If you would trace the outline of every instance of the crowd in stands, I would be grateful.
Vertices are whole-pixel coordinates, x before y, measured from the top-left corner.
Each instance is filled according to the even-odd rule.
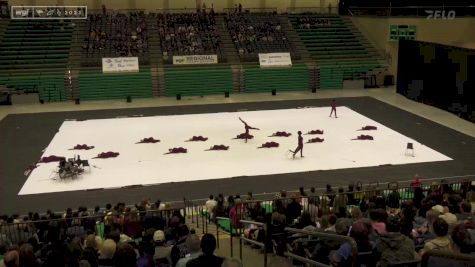
[[[255,59],[259,53],[284,52],[295,52],[293,47],[285,35],[277,15],[273,13],[261,13],[257,14],[242,12],[242,6],[233,12],[226,15],[225,20],[229,32],[239,54],[242,59],[248,58]]]
[[[106,14],[105,10],[102,14],[89,14],[87,22],[87,35],[84,39],[83,49],[86,55],[93,56],[135,56],[142,55],[148,51],[148,38],[146,16],[143,12],[136,12],[128,14],[129,15],[110,12]]]
[[[328,184],[324,193],[317,193],[314,187],[307,191],[300,187],[299,192],[288,193],[282,189],[272,201],[258,201],[249,193],[245,196],[210,195],[204,206],[211,221],[218,222],[218,217],[228,217],[233,229],[240,229],[246,237],[267,244],[268,252],[272,252],[271,247],[279,256],[286,250],[322,263],[337,266],[352,266],[352,243],[308,235],[298,236],[285,234],[284,227],[351,237],[357,245],[358,254],[357,263],[368,267],[377,265],[384,266],[404,261],[418,261],[433,250],[470,255],[475,252],[475,217],[472,210],[472,204],[475,199],[475,186],[468,182],[463,182],[453,186],[445,181],[425,186],[416,178],[407,191],[400,191],[397,184],[390,184],[388,189],[382,190],[373,184],[363,189],[362,184],[350,185],[345,189],[340,187],[336,191]],[[30,213],[26,216],[0,216],[0,256],[0,266],[114,266],[118,267],[209,266],[242,266],[238,261],[215,256],[216,240],[213,235],[207,234],[200,238],[187,224],[180,210],[173,210],[159,201],[153,203],[146,199],[132,207],[120,202],[114,206],[107,204],[103,210],[98,206],[93,211],[81,206],[77,210],[67,209],[63,215],[49,211],[45,214]],[[452,262],[432,261],[429,266],[458,266]],[[265,224],[266,228],[253,224],[243,224],[241,218]],[[401,193],[410,195],[410,199],[406,196],[402,200]]]
[[[324,195],[317,195],[314,187],[308,192],[301,188],[299,193],[288,194],[282,190],[273,202],[272,212],[266,212],[263,202],[253,200],[252,194],[241,199],[240,196],[224,198],[221,193],[216,199],[211,195],[205,206],[208,212],[215,221],[217,217],[229,217],[232,226],[237,229],[244,227],[246,236],[259,242],[269,242],[269,237],[284,232],[284,226],[311,231],[330,233],[352,237],[356,242],[359,254],[358,263],[376,267],[377,262],[382,266],[405,261],[420,261],[428,251],[437,250],[453,253],[462,253],[475,256],[475,219],[471,204],[475,199],[475,187],[469,182],[464,183],[456,190],[444,181],[440,184],[435,183],[427,189],[417,178],[410,189],[413,199],[402,201],[397,185],[392,185],[392,189],[380,190],[371,186],[363,193],[361,185],[350,185],[347,190],[340,188],[335,192],[329,184]],[[285,244],[291,245],[293,253],[307,256],[316,261],[337,266],[352,266],[352,249],[349,243],[340,243],[315,237],[299,238],[286,236],[277,242],[285,250]],[[240,218],[267,224],[268,233],[264,233],[264,229],[253,225],[240,225]],[[443,261],[432,261],[429,266],[449,266]]]
[[[123,203],[119,203],[114,206],[108,203],[104,209],[97,207],[92,211],[80,206],[77,210],[67,209],[63,215],[49,211],[41,216],[37,213],[31,213],[23,217],[17,215],[9,216],[0,216],[0,267],[79,267],[172,267],[192,267],[207,266],[212,267],[235,266],[236,260],[215,256],[216,240],[212,234],[205,234],[201,238],[185,224],[185,219],[179,210],[165,210],[166,206],[158,202],[152,204],[149,200],[145,200],[133,207],[128,207]]]
[[[173,55],[203,55],[216,54],[220,55],[222,52],[222,44],[214,16],[214,12],[207,12],[204,10],[197,13],[174,14],[164,13],[157,14],[158,25],[158,29],[163,56],[165,60],[171,59]]]

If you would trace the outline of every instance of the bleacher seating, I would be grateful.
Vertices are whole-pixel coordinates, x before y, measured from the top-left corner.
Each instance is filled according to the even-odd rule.
[[[321,75],[321,83],[320,87],[323,89],[339,89],[343,88],[343,79],[348,79],[359,78],[370,70],[381,66],[378,61],[369,55],[358,39],[349,30],[339,16],[333,15],[289,15],[289,18],[298,34],[310,53],[312,57],[320,68]],[[322,23],[327,21],[329,23]]]
[[[148,64],[149,50],[147,16],[142,12],[132,12],[128,14],[107,13],[106,15],[102,14],[93,14],[88,16],[87,24],[81,31],[84,36],[84,40],[82,46],[83,52],[86,57],[82,59],[82,65],[91,67],[100,66],[102,57],[137,56],[142,64]]]
[[[274,89],[278,91],[286,91],[309,90],[309,79],[308,77],[309,73],[307,67],[304,65],[293,65],[292,67],[278,68],[261,68],[258,66],[246,66],[245,71],[245,92],[269,92]]]
[[[64,82],[64,73],[68,60],[71,39],[71,35],[73,30],[70,21],[59,22],[57,21],[41,21],[11,20],[1,38],[0,55],[0,83],[13,90],[20,90],[24,92],[38,92],[41,100],[48,102],[61,101],[65,101]]]
[[[276,14],[272,13],[244,13],[237,12],[233,13],[229,13],[225,18],[227,28],[235,45],[241,61],[258,61],[258,53],[286,52],[290,52],[292,58],[297,60],[298,56],[292,43],[287,38],[281,27],[280,22]]]
[[[152,96],[151,75],[149,68],[142,68],[138,73],[114,73],[110,74],[106,73],[102,73],[102,70],[82,70],[79,74],[79,91],[81,100],[94,100],[117,99],[126,99],[127,95],[133,98],[146,98]]]
[[[197,96],[217,94],[222,94],[226,92],[232,93],[233,87],[231,68],[227,67],[177,67],[173,68],[167,68],[165,71],[165,96],[175,96],[176,94],[180,94],[184,96]]]
[[[199,13],[172,14],[164,13],[157,14],[158,30],[163,58],[166,63],[171,63],[174,55],[209,55],[214,54],[218,55],[218,61],[221,62],[225,60],[222,53],[222,44],[213,13],[208,13],[203,12]]]

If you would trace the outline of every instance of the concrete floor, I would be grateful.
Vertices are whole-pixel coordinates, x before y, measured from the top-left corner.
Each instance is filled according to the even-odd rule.
[[[70,111],[99,110],[110,109],[135,108],[192,105],[200,105],[230,103],[240,103],[262,101],[277,101],[311,99],[319,99],[345,97],[369,96],[404,110],[435,122],[470,136],[475,137],[475,124],[460,118],[453,114],[443,110],[407,99],[403,96],[395,93],[395,87],[386,87],[388,88],[370,89],[321,90],[316,93],[304,92],[293,92],[279,93],[275,96],[261,93],[255,94],[236,94],[227,99],[220,95],[200,97],[184,97],[179,102],[174,98],[167,97],[143,99],[133,99],[132,103],[128,103],[116,100],[110,101],[95,101],[83,102],[79,105],[76,105],[72,102],[66,102],[42,104],[36,103],[35,99],[30,96],[25,98],[17,97],[13,99],[14,106],[0,106],[0,120],[9,114],[36,113]]]

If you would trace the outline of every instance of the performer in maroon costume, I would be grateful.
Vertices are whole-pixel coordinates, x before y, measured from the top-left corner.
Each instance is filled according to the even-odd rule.
[[[305,143],[319,143],[324,141],[325,140],[317,137],[315,138],[310,139]]]
[[[243,124],[244,122],[245,128],[245,141],[247,144],[248,136],[250,135],[249,132],[250,129],[259,130],[259,128],[252,127],[250,126],[244,121],[239,117],[239,119]]]
[[[228,150],[229,148],[229,146],[221,145],[215,145],[211,147],[209,147],[211,148],[204,151],[220,150]]]
[[[270,136],[268,137],[287,137],[291,136],[291,133],[288,133],[284,131],[278,131],[274,133]]]
[[[177,147],[179,148],[172,148],[168,150],[170,151],[164,154],[164,155],[169,154],[185,153],[187,153],[187,149],[182,147]]]
[[[312,130],[307,132],[307,135],[319,135],[324,134],[324,131],[322,130],[318,130],[318,129],[316,130]]]
[[[272,142],[267,142],[263,144],[259,147],[257,148],[272,148],[279,147],[279,144],[276,142],[270,141]]]
[[[377,130],[377,127],[375,126],[365,126],[360,129],[358,130],[360,131],[375,130]]]
[[[360,136],[356,136],[358,137],[350,140],[373,140],[375,139],[371,136],[369,135],[358,135]]]
[[[305,157],[303,155],[303,141],[302,132],[300,131],[298,131],[298,147],[293,151],[289,150],[293,153],[293,158],[295,158],[295,156],[300,150],[301,157]]]
[[[193,137],[185,141],[186,142],[204,141],[207,141],[208,139],[207,137],[199,136],[193,136]]]
[[[331,117],[334,111],[335,114],[335,118],[339,118],[337,117],[336,108],[336,103],[335,99],[332,99],[331,106],[331,112],[329,117]]]

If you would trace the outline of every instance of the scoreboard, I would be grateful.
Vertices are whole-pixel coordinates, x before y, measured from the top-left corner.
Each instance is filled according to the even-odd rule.
[[[87,19],[87,6],[11,6],[11,19],[30,19],[40,20],[57,19]]]

